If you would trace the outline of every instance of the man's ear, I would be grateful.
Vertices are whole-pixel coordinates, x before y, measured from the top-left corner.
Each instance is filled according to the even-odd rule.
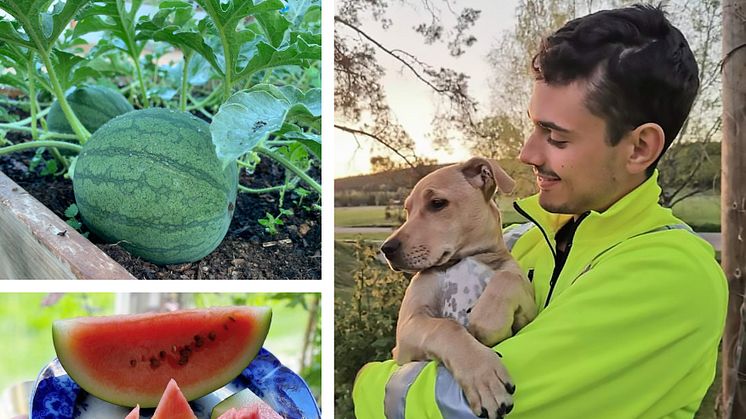
[[[647,123],[639,126],[629,134],[632,148],[631,153],[627,160],[627,168],[630,173],[635,174],[644,173],[648,167],[656,161],[661,154],[665,143],[665,135],[662,129],[658,124],[652,123]]]
[[[506,193],[511,192],[515,184],[514,180],[500,167],[496,160],[479,157],[474,157],[462,164],[461,171],[469,183],[476,188],[481,189],[486,199],[491,199],[497,188]]]

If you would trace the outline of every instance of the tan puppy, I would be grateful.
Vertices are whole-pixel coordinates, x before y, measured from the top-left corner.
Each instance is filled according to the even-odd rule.
[[[399,314],[394,359],[400,364],[422,360],[440,360],[459,383],[475,415],[499,417],[512,409],[513,384],[499,357],[490,347],[510,336],[533,319],[537,313],[532,287],[504,245],[499,210],[492,198],[497,188],[505,192],[511,191],[515,183],[492,159],[472,158],[466,162],[436,170],[419,181],[405,202],[407,221],[385,241],[381,248],[392,269],[399,271],[417,272],[406,291]]]

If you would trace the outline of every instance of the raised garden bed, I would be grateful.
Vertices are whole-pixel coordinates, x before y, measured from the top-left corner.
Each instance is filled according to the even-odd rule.
[[[7,181],[2,210],[6,221],[0,243],[0,275],[8,277],[133,277],[149,279],[320,279],[321,63],[321,2],[284,3],[279,1],[249,2],[234,0],[186,0],[159,3],[157,8],[140,8],[140,1],[125,7],[117,1],[48,3],[26,2],[17,7],[0,4],[7,16],[4,41],[0,45],[0,171],[16,182]],[[85,270],[75,258],[91,259],[93,265],[114,266],[115,272]],[[61,251],[69,239],[86,250]],[[72,230],[90,235],[90,243]],[[31,195],[48,208],[40,208]],[[38,16],[49,16],[41,25]]]
[[[17,280],[25,277],[72,278],[107,278],[126,277],[130,272],[135,278],[150,279],[319,279],[321,275],[321,259],[320,248],[321,238],[320,215],[318,211],[294,210],[295,214],[284,221],[275,235],[268,234],[256,221],[267,212],[275,212],[277,204],[273,195],[255,195],[239,194],[233,220],[225,239],[217,249],[201,261],[177,265],[158,266],[132,256],[118,245],[103,243],[98,237],[90,236],[90,242],[82,237],[63,221],[65,209],[75,201],[70,180],[48,176],[43,177],[28,170],[33,151],[0,156],[0,170],[18,185],[14,186],[0,181],[0,210],[4,221],[11,204],[18,216],[34,221],[43,212],[40,225],[27,228],[38,232],[35,239],[23,241],[29,246],[42,248],[32,251],[14,246],[0,246],[0,265],[5,266],[1,259],[24,253],[22,259],[34,260],[30,254],[44,253],[43,247],[53,254],[61,255],[56,246],[73,240],[87,244],[85,252],[78,251],[69,257],[81,257],[83,261],[58,261],[61,265],[93,262],[94,266],[106,264],[97,259],[111,258],[117,265],[109,271],[80,271],[76,274],[64,273],[64,270],[32,271],[25,274],[19,271],[14,275]],[[259,188],[276,181],[284,174],[281,168],[263,161],[258,166],[254,177],[242,176],[242,184]],[[38,199],[40,207],[19,203]],[[0,239],[1,243],[17,243],[3,235]],[[24,266],[37,266],[38,262],[19,261]],[[67,238],[55,235],[64,230],[68,230]],[[319,175],[317,168],[311,174]],[[3,222],[2,233],[7,228]],[[6,178],[0,172],[0,179]]]

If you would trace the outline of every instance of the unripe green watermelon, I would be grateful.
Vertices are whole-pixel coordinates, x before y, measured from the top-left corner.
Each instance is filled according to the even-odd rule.
[[[230,223],[235,205],[238,178],[236,164],[230,164],[225,170],[216,155],[207,123],[187,113],[159,108],[151,108],[131,112],[113,119],[96,131],[82,149],[74,169],[73,184],[76,203],[83,221],[95,234],[112,243],[118,243],[134,255],[157,264],[172,264],[199,260],[214,250],[224,238]]]
[[[133,106],[129,103],[125,97],[117,91],[99,86],[84,86],[76,89],[65,97],[75,114],[86,129],[91,133],[95,132],[98,128],[111,119],[117,116],[134,110]],[[50,131],[65,133],[74,133],[67,120],[58,102],[55,100],[51,106],[47,118],[47,126]]]

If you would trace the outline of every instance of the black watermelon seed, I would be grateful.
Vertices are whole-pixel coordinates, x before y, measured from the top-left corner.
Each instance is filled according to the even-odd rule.
[[[135,367],[137,363],[138,362],[134,359],[130,360],[130,363],[131,367]]]
[[[166,352],[164,351],[160,351],[159,355],[161,359],[165,359],[166,357]]]
[[[214,331],[213,333],[212,331],[208,334],[208,338],[212,341],[214,341],[216,339],[216,335]]]
[[[153,356],[150,360],[150,364],[151,368],[156,368],[160,366],[160,361],[154,357]]]
[[[237,321],[231,316],[228,316],[229,320],[233,322]]]

